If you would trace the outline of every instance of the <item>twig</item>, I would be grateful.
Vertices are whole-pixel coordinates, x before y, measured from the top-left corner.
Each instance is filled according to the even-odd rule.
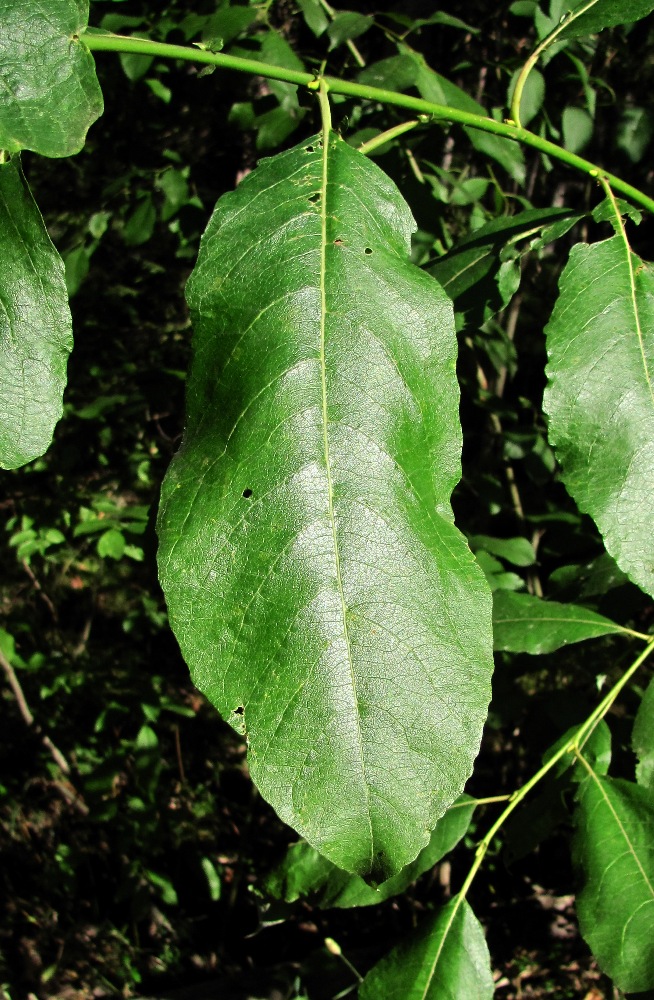
[[[3,652],[0,649],[0,664],[6,676],[13,693],[21,715],[27,726],[31,728],[38,734],[42,743],[47,749],[62,772],[68,777],[71,772],[70,765],[64,756],[49,737],[35,721],[34,717],[28,705],[20,683],[12,665]]]
[[[22,565],[26,573],[29,577],[35,589],[48,608],[50,612],[52,619],[55,624],[58,622],[58,616],[57,611],[52,601],[48,595],[43,589],[38,579],[31,568],[27,560],[22,560]]]

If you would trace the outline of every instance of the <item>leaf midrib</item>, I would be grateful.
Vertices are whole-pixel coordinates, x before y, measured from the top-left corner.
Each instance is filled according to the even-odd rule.
[[[321,222],[320,279],[320,357],[322,401],[323,445],[326,471],[328,495],[328,513],[333,541],[337,586],[340,600],[344,634],[354,702],[357,741],[367,805],[367,814],[370,836],[369,866],[371,869],[374,852],[373,833],[369,802],[370,798],[368,784],[365,778],[365,764],[363,742],[360,721],[358,693],[347,620],[347,609],[343,586],[339,545],[336,528],[328,426],[328,407],[326,361],[326,326],[327,306],[326,302],[327,254],[327,217],[328,173],[330,138],[330,126],[326,121],[323,126],[322,139]]]

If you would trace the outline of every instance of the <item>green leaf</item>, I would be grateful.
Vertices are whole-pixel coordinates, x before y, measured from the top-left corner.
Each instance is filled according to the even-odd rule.
[[[625,153],[633,163],[639,162],[642,158],[654,135],[654,116],[649,108],[637,106],[622,108],[616,132],[616,146]]]
[[[574,153],[579,153],[586,147],[592,136],[594,127],[593,118],[586,109],[572,106],[568,106],[563,110],[562,120],[563,142],[566,149]]]
[[[520,107],[520,117],[521,123],[525,128],[529,123],[539,112],[544,102],[546,86],[544,76],[536,69],[532,69],[527,78],[521,98]],[[516,83],[521,72],[518,68],[513,75],[507,95],[507,106],[511,106]]]
[[[324,33],[330,23],[325,11],[319,0],[298,0],[299,5],[306,23],[313,33],[318,37]]]
[[[634,723],[632,735],[632,746],[639,762],[636,768],[636,777],[638,784],[654,792],[654,679],[649,683],[641,702]]]
[[[369,972],[359,990],[359,1000],[438,1000],[492,1000],[494,989],[488,950],[482,928],[467,902],[455,896],[437,915],[426,920],[417,932],[398,946]]]
[[[374,21],[372,17],[351,11],[340,11],[329,26],[327,32],[330,39],[330,51],[344,42],[358,37],[366,32],[373,25]]]
[[[454,302],[455,312],[463,314],[467,323],[474,327],[480,327],[484,321],[504,307],[505,303],[498,286],[498,277],[502,261],[501,253],[508,246],[538,235],[545,227],[561,221],[573,223],[581,217],[566,209],[552,208],[543,210],[528,210],[513,216],[494,219],[457,244],[454,248],[429,266],[429,271],[440,283]]]
[[[121,559],[125,552],[125,539],[123,534],[118,530],[112,528],[103,533],[98,540],[97,545],[98,555],[103,558],[108,557],[117,560]]]
[[[533,565],[536,561],[536,556],[532,545],[525,537],[500,538],[483,535],[474,535],[469,540],[470,548],[475,552],[480,548],[516,566],[525,567]]]
[[[437,823],[429,843],[420,853],[414,862],[406,867],[397,875],[374,888],[368,885],[360,878],[338,868],[304,841],[291,846],[281,863],[268,875],[263,884],[264,892],[290,903],[307,896],[312,904],[322,908],[338,907],[343,908],[374,905],[401,893],[421,875],[452,850],[468,830],[475,806],[475,800],[463,795]]]
[[[567,15],[564,26],[557,38],[570,38],[597,33],[608,27],[631,23],[644,17],[654,9],[654,0],[589,0],[566,0]]]
[[[28,3],[0,0],[0,149],[17,152],[24,148],[52,157],[64,157],[78,152],[84,144],[88,128],[103,113],[102,94],[96,77],[93,57],[79,40],[88,20],[88,0],[32,0]]]
[[[549,653],[566,645],[596,637],[628,631],[604,617],[584,607],[544,600],[530,595],[513,593],[506,590],[495,590],[493,597],[494,649],[499,650],[537,654]]]
[[[423,99],[483,116],[487,114],[486,110],[463,90],[430,68],[423,56],[402,44],[399,55],[375,63],[363,70],[358,78],[361,83],[378,87],[403,91],[415,86]],[[499,162],[516,181],[523,182],[525,175],[524,156],[519,146],[512,141],[473,129],[463,128],[473,146]]]
[[[429,841],[430,831],[462,790],[476,755],[487,708],[491,667],[490,598],[481,573],[453,521],[449,495],[461,474],[456,349],[451,304],[436,282],[408,261],[414,220],[394,185],[375,164],[333,135],[324,156],[320,136],[264,162],[216,205],[187,291],[196,333],[185,439],[164,481],[160,514],[160,572],[174,629],[197,684],[248,742],[251,776],[284,820],[338,866],[379,883],[401,871]]]
[[[577,908],[581,932],[602,968],[622,991],[639,993],[654,987],[654,842],[651,835],[654,825],[654,801],[650,790],[620,779],[602,778],[591,774],[580,788],[573,845],[573,859],[582,880],[582,888],[577,897]]]
[[[42,455],[50,445],[55,426],[62,413],[62,396],[66,381],[67,358],[72,348],[72,326],[62,260],[53,246],[27,184],[17,156],[0,166],[0,298],[3,305],[0,311],[0,468],[16,468]]]
[[[594,245],[576,244],[560,280],[560,294],[546,331],[549,360],[543,408],[549,416],[549,438],[557,452],[565,484],[582,512],[592,515],[603,536],[605,547],[629,578],[648,592],[654,595],[654,534],[651,529],[651,500],[654,487],[654,274],[651,266],[632,253],[622,231],[610,239]]]

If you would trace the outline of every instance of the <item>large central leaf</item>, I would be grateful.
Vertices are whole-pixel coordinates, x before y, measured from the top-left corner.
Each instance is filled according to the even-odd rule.
[[[437,820],[460,793],[476,755],[491,689],[491,599],[464,540],[453,525],[449,498],[461,471],[452,307],[437,282],[408,262],[413,218],[394,185],[376,166],[333,135],[325,151],[319,138],[264,162],[215,207],[187,293],[195,325],[195,353],[188,390],[188,419],[184,442],[164,482],[160,520],[160,571],[174,628],[197,683],[234,727],[247,736],[252,777],[283,819],[340,867],[380,882],[394,875],[424,847]]]

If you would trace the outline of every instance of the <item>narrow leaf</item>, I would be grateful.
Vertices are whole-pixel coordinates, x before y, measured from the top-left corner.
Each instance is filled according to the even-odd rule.
[[[52,157],[64,157],[78,152],[83,146],[88,128],[103,113],[102,94],[96,77],[93,57],[79,39],[88,22],[88,0],[32,0],[28,3],[0,0],[0,149],[16,152],[24,148]]]
[[[62,413],[62,396],[66,381],[67,358],[72,346],[72,324],[68,302],[63,263],[52,243],[21,171],[17,156],[0,166],[0,300],[2,304],[0,311],[0,467],[7,469],[19,467],[43,454],[51,442],[55,425]]]
[[[414,862],[406,867],[397,875],[374,888],[366,884],[363,879],[339,869],[304,841],[291,846],[283,860],[266,878],[263,888],[266,893],[290,903],[302,898],[308,898],[312,904],[322,908],[337,907],[344,908],[374,905],[401,893],[419,877],[453,849],[467,831],[475,808],[475,800],[463,795],[437,823],[428,845],[420,853]]]
[[[606,549],[630,578],[649,593],[654,595],[654,533],[650,530],[654,481],[654,271],[630,251],[623,230],[609,240],[590,246],[581,243],[574,247],[560,281],[560,294],[546,330],[549,359],[544,407],[549,417],[549,436],[560,460],[564,482],[581,510],[593,516],[603,536]]]
[[[641,702],[634,723],[632,735],[632,747],[639,760],[636,770],[636,777],[639,784],[654,792],[654,679],[649,683]]]
[[[383,959],[369,972],[359,990],[359,1000],[438,1000],[490,1000],[494,992],[489,953],[482,928],[467,902],[456,896],[435,916],[424,922],[421,928]]]
[[[630,634],[629,630],[625,629],[601,615],[586,608],[572,604],[563,604],[505,590],[495,590],[493,596],[494,649],[499,650],[537,654],[550,653],[568,644],[610,634],[621,633]]]
[[[623,780],[598,777],[592,773],[580,789],[573,846],[573,857],[583,883],[577,902],[580,929],[602,968],[623,992],[636,993],[654,988],[654,843],[652,835],[654,828],[654,802],[649,790]]]
[[[461,792],[477,752],[490,693],[490,598],[481,574],[453,521],[449,498],[460,473],[460,439],[452,305],[435,281],[408,262],[413,220],[398,191],[375,164],[332,135],[325,151],[319,137],[264,162],[218,203],[187,292],[195,326],[195,355],[188,388],[188,419],[184,442],[164,482],[160,518],[160,570],[174,628],[197,683],[235,728],[247,737],[252,778],[283,819],[341,868],[382,883],[416,858],[440,816]]]

